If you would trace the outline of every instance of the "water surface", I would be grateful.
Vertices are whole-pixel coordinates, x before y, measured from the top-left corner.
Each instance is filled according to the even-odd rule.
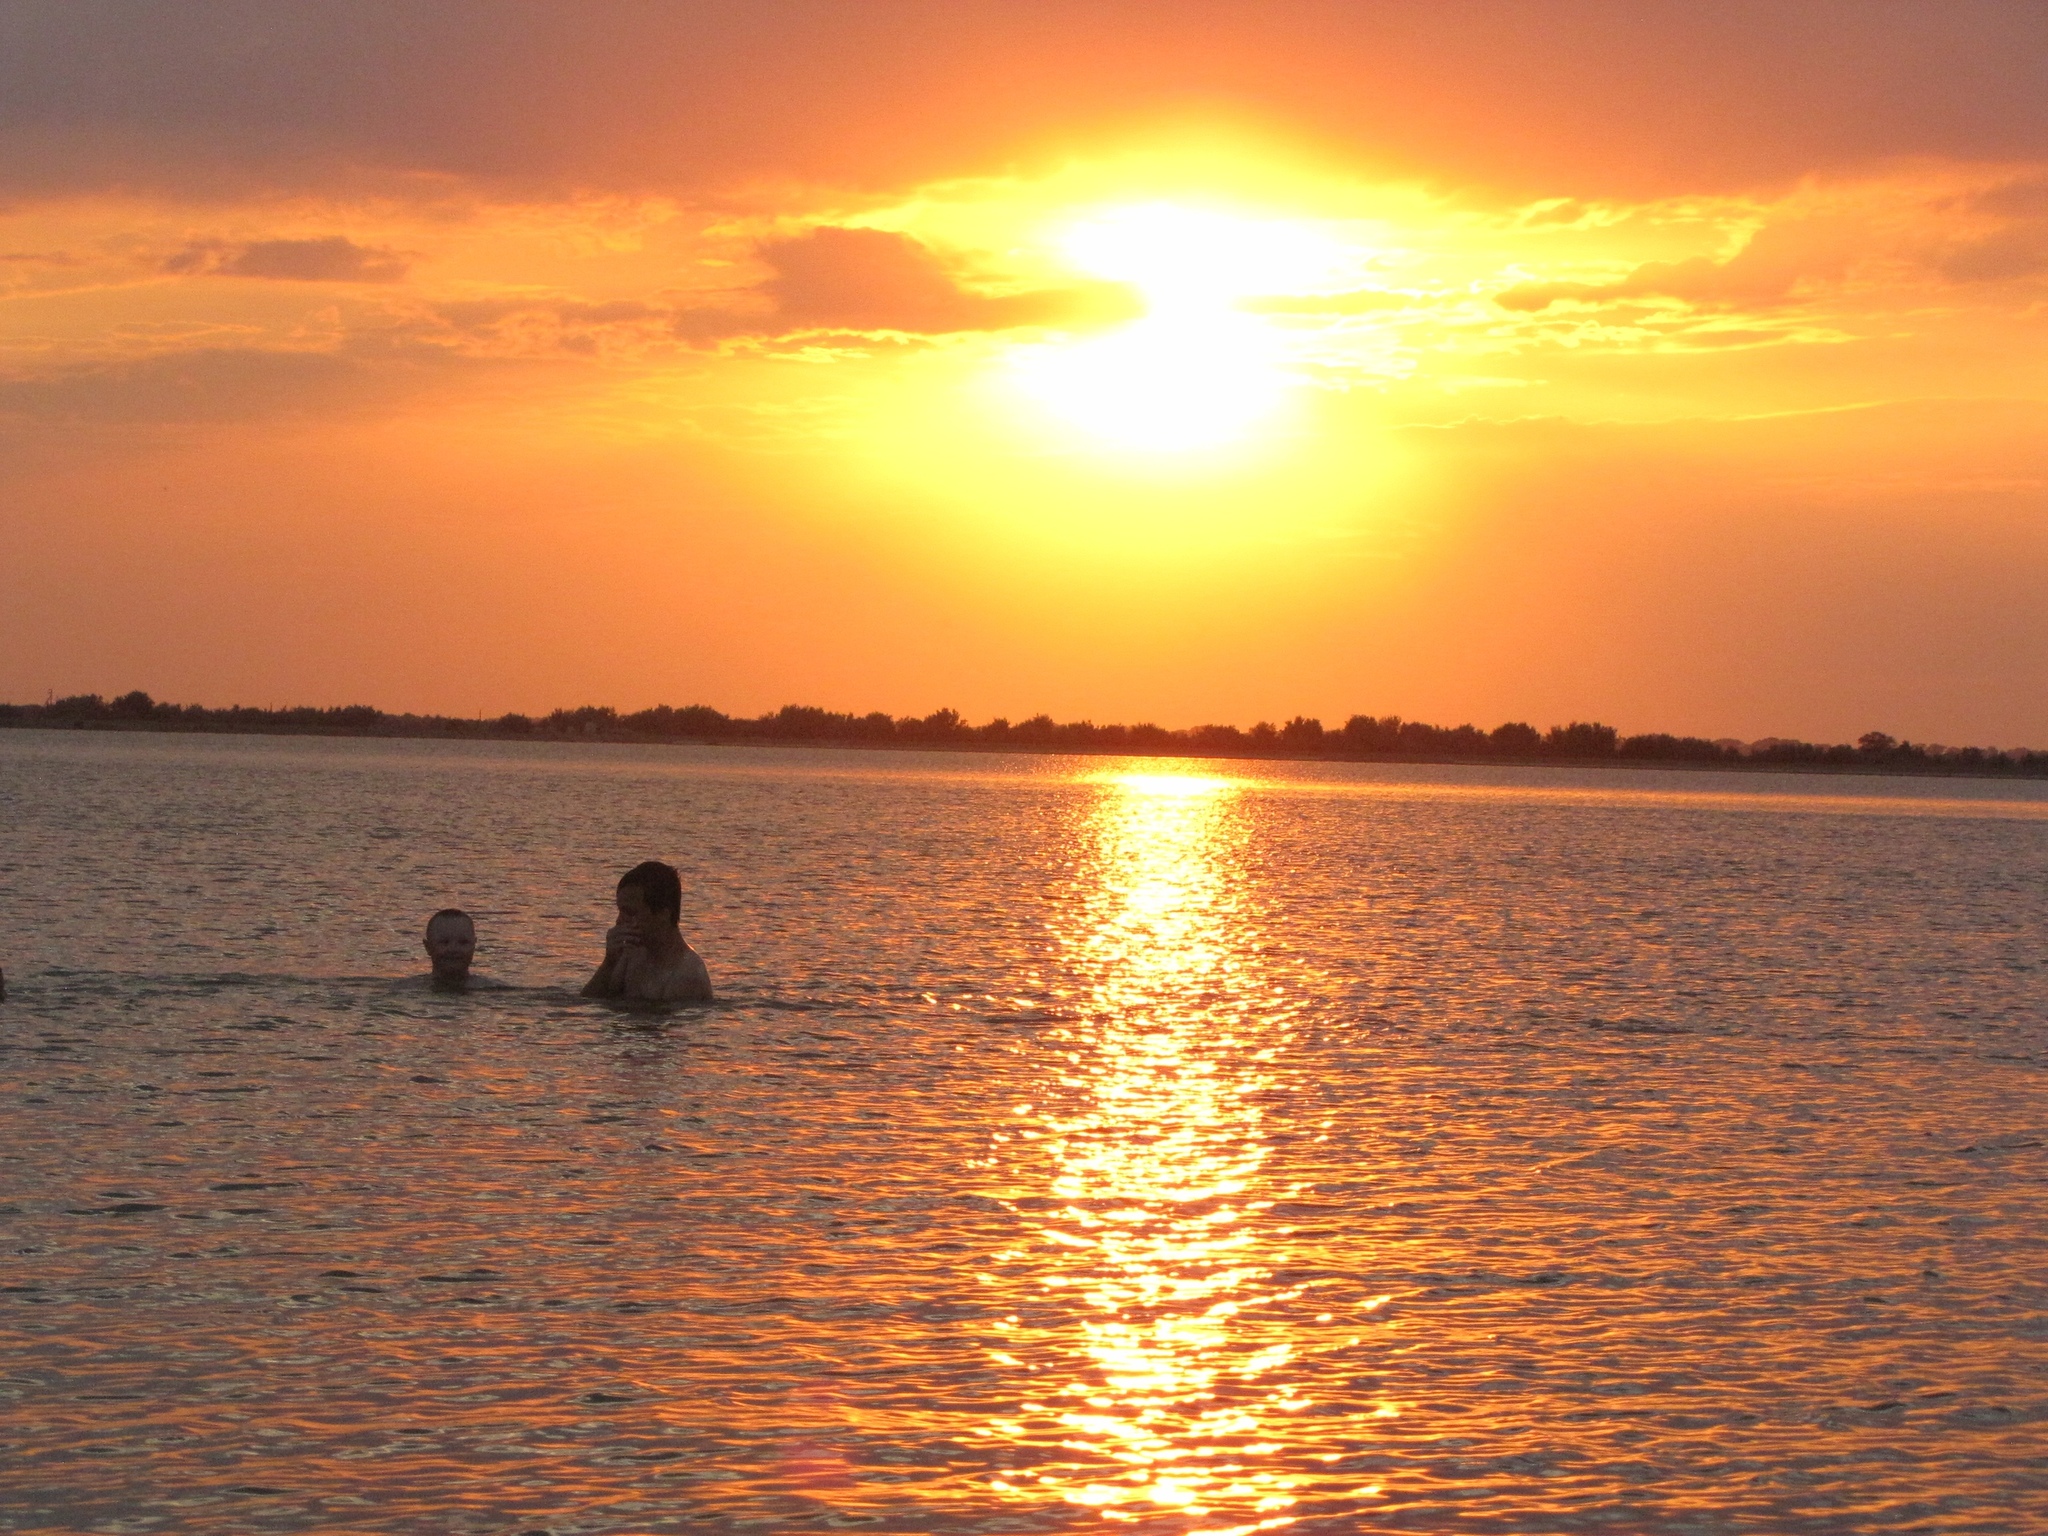
[[[2048,1151],[2048,785],[1919,780],[0,732],[0,1050],[2,1530],[86,1532],[1223,1531],[2015,1532],[2048,1527]],[[580,1001],[619,870],[653,855],[684,869],[686,926],[721,987],[717,1006],[635,1015]],[[448,903],[476,912],[496,992],[450,998],[406,985],[426,913]]]

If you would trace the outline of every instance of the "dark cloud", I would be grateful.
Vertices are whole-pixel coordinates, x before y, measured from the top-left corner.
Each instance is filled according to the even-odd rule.
[[[669,307],[636,300],[593,302],[560,298],[521,297],[443,301],[429,306],[426,312],[460,333],[486,333],[510,320],[541,319],[566,327],[602,327],[652,321],[671,322],[676,311]]]
[[[1081,330],[1135,317],[1141,308],[1133,292],[1121,284],[1091,283],[1005,294],[982,292],[963,284],[954,267],[924,243],[901,233],[841,226],[818,226],[799,234],[763,242],[756,251],[770,275],[726,304],[685,309],[675,315],[674,334],[698,346],[742,336],[768,337],[833,332],[851,337],[883,332],[930,336],[1039,327]]]
[[[618,300],[600,302],[564,301],[554,306],[554,315],[566,324],[603,326],[662,318],[668,313],[660,307],[636,300]]]
[[[525,295],[437,302],[420,310],[445,341],[525,342],[588,352],[605,340],[638,347],[661,337],[699,347],[745,338],[767,341],[801,337],[804,345],[869,346],[881,335],[923,337],[1035,327],[1081,329],[1134,317],[1140,310],[1134,294],[1121,284],[1091,283],[1005,294],[983,292],[963,282],[955,266],[918,240],[903,234],[843,226],[822,226],[762,242],[754,252],[767,274],[757,282],[697,302],[631,299],[591,302],[556,296]]]
[[[213,275],[289,281],[367,283],[388,283],[403,279],[410,265],[403,253],[384,248],[362,246],[342,236],[304,239],[280,239],[240,243],[208,241],[194,242],[162,263],[165,271],[193,275]]]
[[[586,301],[560,297],[523,297],[444,301],[418,307],[392,328],[418,345],[457,347],[470,354],[541,356],[554,351],[592,357],[615,347],[633,351],[673,346],[677,312],[674,306],[638,300]]]
[[[821,226],[797,236],[765,242],[758,253],[774,274],[756,289],[772,303],[777,321],[790,330],[896,331],[929,334],[1003,330],[1032,326],[1096,323],[1137,314],[1137,306],[1128,289],[1108,283],[1004,295],[979,294],[962,286],[935,252],[908,235],[869,229]]]
[[[2035,177],[2009,183],[1979,194],[1970,200],[1970,210],[1999,217],[2020,218],[2048,218],[2048,177]]]
[[[2014,225],[1962,244],[1942,257],[1936,264],[1942,275],[1956,282],[1989,282],[2034,276],[2048,271],[2048,220],[2036,220]]]
[[[774,333],[777,329],[764,314],[750,316],[733,307],[715,305],[684,308],[677,311],[670,322],[671,334],[691,347],[709,347],[744,336]]]
[[[2004,226],[1960,241],[1934,264],[1943,276],[1957,282],[1987,282],[2034,276],[2048,271],[2048,176],[2030,176],[1981,192],[1963,202],[1967,213],[2005,221]]]
[[[1357,166],[1582,198],[1749,186],[1906,156],[2048,161],[2048,7],[2022,0],[1544,0],[1271,0],[862,0],[609,0],[600,14],[555,0],[209,0],[203,7],[104,0],[0,0],[0,191],[49,193],[118,188],[266,191],[419,174],[501,184],[695,193],[768,182],[889,188],[1069,154],[1138,126],[1197,115],[1255,124],[1331,149]]]

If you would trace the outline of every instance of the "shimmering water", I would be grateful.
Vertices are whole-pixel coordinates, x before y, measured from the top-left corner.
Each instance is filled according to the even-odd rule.
[[[2048,1091],[2048,785],[753,751],[481,746],[0,732],[1,1329],[0,1530],[73,1532],[1355,1531],[1698,1533],[2048,1530]],[[646,1016],[581,1002],[619,870],[652,855],[685,869],[685,925],[723,993],[719,1005]],[[427,912],[453,902],[479,914],[485,968],[514,987],[457,999],[403,986]]]

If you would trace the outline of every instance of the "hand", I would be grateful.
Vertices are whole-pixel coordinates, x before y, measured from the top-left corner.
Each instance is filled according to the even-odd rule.
[[[619,926],[615,925],[606,932],[604,944],[604,954],[607,961],[615,960],[620,957],[627,937],[625,931]]]

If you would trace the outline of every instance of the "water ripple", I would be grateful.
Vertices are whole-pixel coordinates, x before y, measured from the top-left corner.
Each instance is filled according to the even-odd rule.
[[[2037,801],[1937,786],[1712,778],[814,754],[148,740],[0,734],[0,924],[11,995],[0,1007],[0,1312],[8,1474],[0,1530],[56,1532],[1251,1531],[2015,1532],[2048,1527],[2039,1445],[2048,1408],[2047,831]],[[686,866],[688,926],[722,987],[717,1008],[615,1013],[573,995],[599,947],[609,877],[651,853]],[[478,912],[497,991],[448,998],[408,984],[424,913],[451,901]]]

